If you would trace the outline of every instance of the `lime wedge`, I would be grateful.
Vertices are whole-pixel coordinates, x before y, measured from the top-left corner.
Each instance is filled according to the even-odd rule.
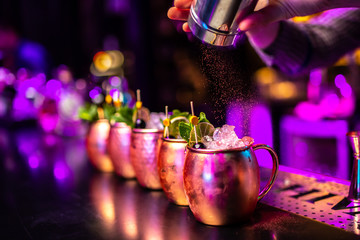
[[[215,130],[214,126],[211,124],[207,122],[200,122],[196,127],[196,132],[197,142],[201,142],[202,137],[207,136],[212,136]],[[190,143],[189,141],[190,146],[194,143],[196,142],[195,133],[193,128],[190,133]]]
[[[171,118],[169,129],[169,135],[177,139],[181,139],[180,133],[179,130],[179,126],[180,122],[187,122],[188,124],[189,120],[185,117],[183,116],[179,116],[172,119]]]

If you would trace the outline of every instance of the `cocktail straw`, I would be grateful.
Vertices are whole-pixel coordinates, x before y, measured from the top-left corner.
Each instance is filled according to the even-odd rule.
[[[113,100],[112,96],[110,94],[110,87],[108,83],[107,82],[106,80],[105,82],[103,82],[106,94],[105,97],[105,102],[110,105],[112,104],[112,100]]]
[[[190,105],[192,114],[192,116],[196,115],[194,113],[193,101],[190,101]]]
[[[135,105],[137,110],[140,110],[142,108],[142,104],[141,99],[140,89],[137,89],[137,98],[136,105]]]
[[[167,126],[171,123],[170,122],[168,115],[168,106],[165,106],[165,110],[166,120],[163,122],[165,123],[164,126],[165,124],[164,131],[164,137],[169,138],[169,126]]]
[[[196,129],[196,125],[194,123],[194,131],[195,139],[195,143],[198,144],[197,135]],[[193,101],[190,101],[190,105],[192,114],[192,116],[195,116],[194,112]]]
[[[140,103],[141,99],[140,89],[137,89],[137,101],[139,101]]]

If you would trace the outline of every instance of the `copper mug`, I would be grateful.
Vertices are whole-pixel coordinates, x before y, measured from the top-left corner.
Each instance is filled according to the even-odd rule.
[[[185,140],[180,139],[176,139],[162,138],[162,142],[160,148],[158,160],[158,171],[162,187],[168,199],[172,202],[178,205],[189,205],[185,195],[183,183],[183,170],[185,159],[185,151],[187,143]]]
[[[163,134],[163,130],[151,129],[133,129],[132,132],[131,137],[130,156],[131,162],[134,168],[136,177],[140,185],[143,187],[156,190],[162,188],[161,186],[159,177],[157,169],[157,163],[159,150],[161,142],[161,138]]]
[[[115,173],[121,177],[130,179],[135,177],[135,172],[131,163],[130,158],[130,150],[131,132],[131,128],[126,124],[121,122],[117,122],[112,125],[110,129],[108,141],[108,151],[112,162],[114,166]]]
[[[190,208],[196,219],[201,222],[210,225],[226,225],[248,220],[254,211],[258,201],[263,198],[272,186],[277,175],[278,169],[278,157],[274,150],[270,147],[264,144],[257,144],[238,149],[222,150],[218,150],[196,149],[187,147],[187,153],[185,158],[184,173],[184,185],[185,193],[189,201]],[[254,151],[260,149],[264,149],[268,151],[272,157],[273,165],[272,174],[264,189],[259,192],[260,186],[259,166]]]
[[[93,166],[99,170],[103,172],[113,172],[114,170],[113,164],[107,151],[107,143],[110,127],[108,120],[104,119],[100,119],[90,125],[89,130],[86,137],[86,148],[89,159]]]

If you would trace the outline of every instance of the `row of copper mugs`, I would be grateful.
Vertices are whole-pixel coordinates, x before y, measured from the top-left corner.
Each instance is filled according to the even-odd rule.
[[[168,199],[178,205],[190,205],[190,208],[197,220],[210,225],[223,225],[233,223],[242,220],[248,219],[253,212],[257,203],[270,189],[277,175],[278,159],[274,150],[265,144],[256,144],[241,150],[226,150],[220,151],[186,148],[186,141],[179,139],[171,139],[163,138],[163,131],[154,129],[132,129],[123,123],[116,123],[111,126],[107,120],[99,120],[91,125],[86,140],[86,146],[90,162],[99,170],[105,172],[114,172],[124,178],[136,178],[141,186],[150,189],[163,189]],[[264,149],[269,151],[273,161],[273,171],[269,181],[262,191],[260,191],[260,184],[259,167],[254,152],[258,149]]]
[[[184,193],[183,182],[183,170],[185,154],[186,141],[179,139],[170,139],[162,138],[163,131],[154,129],[132,129],[124,123],[114,123],[111,127],[107,120],[103,119],[96,122],[91,125],[86,139],[86,146],[90,162],[99,170],[105,172],[114,172],[118,175],[124,178],[132,178],[136,177],[140,185],[146,188],[157,190],[158,189],[163,189],[170,200],[176,204],[181,205],[189,205]]]

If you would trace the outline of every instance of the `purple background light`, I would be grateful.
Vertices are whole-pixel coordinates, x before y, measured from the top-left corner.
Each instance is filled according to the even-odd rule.
[[[113,99],[116,94],[118,98],[119,96],[119,90],[114,88],[109,91],[109,94]]]
[[[25,68],[21,68],[17,71],[16,78],[20,81],[22,81],[28,78],[29,74],[27,70]]]
[[[340,74],[336,76],[334,80],[335,84],[336,87],[341,88],[345,83],[346,85],[346,81],[345,77],[341,74]]]
[[[334,93],[331,93],[327,95],[324,99],[324,104],[328,106],[327,109],[336,108],[334,107],[338,106],[339,102],[340,101],[338,96]]]
[[[305,157],[308,153],[308,145],[307,143],[303,141],[300,141],[295,144],[295,152],[297,156],[301,157]]]
[[[0,82],[4,82],[8,85],[10,85],[14,83],[16,78],[15,79],[15,75],[8,70],[8,69],[0,67]]]
[[[50,79],[46,84],[46,93],[47,97],[54,99],[58,99],[60,97],[62,85],[60,81],[54,79]]]
[[[321,89],[320,87],[322,80],[322,70],[320,69],[315,69],[310,72],[308,85],[307,86],[307,92],[308,100],[312,102],[316,102],[318,101],[320,97],[320,93]]]
[[[38,168],[40,163],[39,158],[37,156],[33,155],[31,156],[30,156],[28,161],[29,165],[32,169]]]
[[[111,76],[113,77],[109,78],[109,82],[111,86],[115,87],[119,87],[121,83],[121,79],[117,76]]]
[[[238,137],[241,138],[246,135],[254,138],[255,143],[262,143],[273,147],[273,140],[271,115],[269,109],[266,105],[262,104],[251,105],[251,104],[244,102],[240,103],[233,103],[228,107],[227,112],[227,124],[235,126],[235,131]],[[261,150],[256,152],[257,159],[260,165],[266,167],[272,167],[272,161],[270,155],[265,151]]]
[[[322,81],[322,71],[318,69],[311,71],[309,78],[310,83],[315,86],[320,86],[320,85]]]
[[[352,94],[352,89],[350,85],[348,84],[347,84],[343,86],[340,90],[342,96],[346,98],[350,98]]]
[[[115,14],[125,15],[126,14],[130,11],[131,7],[130,6],[130,1],[132,0],[107,0],[106,3],[106,9],[107,11],[112,13]]]
[[[69,175],[69,171],[67,165],[62,161],[57,161],[55,164],[53,172],[56,179],[61,180],[62,180],[68,177]]]
[[[235,128],[234,130],[238,137],[241,138],[244,134],[244,128],[243,130],[244,122],[244,117],[243,108],[236,103],[233,103],[229,105],[227,111],[227,116],[226,121],[228,125],[232,125],[236,127]]]
[[[305,170],[312,171],[327,175],[344,179],[349,179],[349,173],[350,165],[348,159],[349,154],[348,149],[348,144],[346,134],[349,130],[348,123],[344,120],[326,120],[308,121],[289,115],[282,118],[280,123],[281,163],[284,165]]]
[[[273,132],[271,116],[269,108],[263,104],[258,104],[252,108],[251,112],[250,125],[250,136],[254,139],[255,143],[261,143],[266,144],[273,147]],[[260,166],[272,168],[272,160],[268,152],[263,150],[259,150],[261,151],[256,151],[256,155]]]
[[[96,89],[92,89],[89,93],[90,98],[95,99],[99,94],[99,93]]]
[[[38,121],[45,132],[50,132],[54,131],[56,127],[59,120],[59,116],[57,114],[53,114],[43,113],[45,114],[41,114]]]
[[[100,87],[97,87],[93,88],[93,89],[89,91],[89,96],[91,99],[95,99],[102,93],[102,89]]]

